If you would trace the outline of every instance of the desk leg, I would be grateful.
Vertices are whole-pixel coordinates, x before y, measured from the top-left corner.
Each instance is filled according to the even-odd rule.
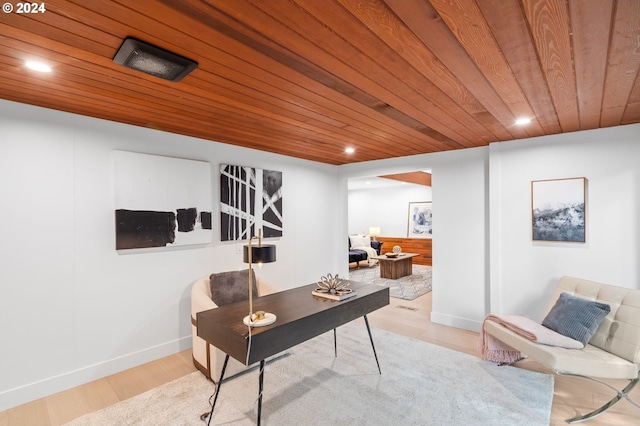
[[[333,329],[334,335],[334,356],[337,357],[337,343],[336,328]]]
[[[381,375],[381,371],[378,359],[373,340],[371,333],[370,328],[367,317],[366,315],[363,315],[371,343],[377,365],[379,372]]]
[[[227,354],[224,361],[219,381],[216,389],[214,398],[207,425],[210,425],[213,413],[219,393],[224,376],[227,365],[229,359],[229,355]]]
[[[257,420],[257,425],[260,426],[261,422],[262,401],[263,391],[263,378],[264,374],[265,360],[260,360],[259,387],[258,407]]]

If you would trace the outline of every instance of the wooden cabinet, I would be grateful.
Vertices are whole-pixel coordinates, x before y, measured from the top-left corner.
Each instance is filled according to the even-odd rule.
[[[397,245],[401,247],[403,252],[417,253],[420,256],[417,256],[412,259],[414,264],[425,265],[432,266],[432,239],[414,238],[377,237],[377,240],[383,243],[381,254],[392,251],[393,247]]]

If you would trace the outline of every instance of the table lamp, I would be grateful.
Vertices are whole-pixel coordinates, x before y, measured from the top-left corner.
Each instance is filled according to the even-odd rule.
[[[275,245],[269,244],[262,245],[261,236],[261,229],[259,229],[257,237],[253,236],[249,238],[248,243],[243,249],[243,262],[249,264],[249,315],[243,319],[243,323],[248,326],[256,327],[269,325],[276,321],[276,316],[271,313],[266,313],[262,311],[253,312],[252,295],[253,291],[253,273],[252,264],[258,264],[275,262],[276,258],[276,249]],[[252,239],[258,238],[258,246],[252,246]]]
[[[373,237],[373,241],[377,241],[377,235],[378,237],[381,233],[380,227],[370,227],[369,230],[369,234]]]

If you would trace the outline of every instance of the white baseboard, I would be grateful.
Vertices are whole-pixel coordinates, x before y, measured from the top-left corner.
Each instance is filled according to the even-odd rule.
[[[0,393],[0,412],[22,404],[66,390],[146,363],[191,348],[192,342],[191,335],[109,360],[35,382],[11,389]]]
[[[481,332],[482,322],[465,318],[448,315],[432,311],[430,319],[431,319],[431,322],[444,325],[463,329],[476,332]]]

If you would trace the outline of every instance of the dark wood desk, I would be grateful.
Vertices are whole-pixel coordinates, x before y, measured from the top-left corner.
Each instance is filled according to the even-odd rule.
[[[264,360],[269,357],[326,332],[338,327],[360,317],[364,317],[375,356],[377,360],[366,314],[389,304],[389,288],[356,282],[351,282],[350,286],[358,295],[339,302],[313,296],[310,292],[317,286],[312,284],[262,297],[253,300],[254,311],[263,310],[277,315],[276,323],[263,327],[251,328],[251,344],[247,362],[247,352],[249,348],[249,328],[241,322],[248,312],[248,302],[244,301],[197,313],[197,335],[227,354],[218,385],[211,412],[213,413],[229,356],[247,365],[260,361],[258,412],[257,424],[260,425]]]

